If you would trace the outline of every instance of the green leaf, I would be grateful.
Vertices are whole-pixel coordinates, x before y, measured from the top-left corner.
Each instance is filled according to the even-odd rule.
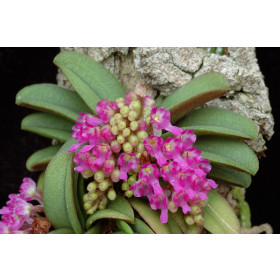
[[[71,228],[71,224],[68,217],[65,198],[65,184],[67,171],[69,163],[72,159],[72,154],[65,151],[57,153],[50,162],[46,170],[45,175],[44,185],[43,192],[43,202],[46,216],[54,228]]]
[[[80,175],[78,178],[77,187],[77,199],[80,206],[80,208],[85,219],[89,218],[88,217],[88,214],[87,214],[85,209],[84,208],[83,195],[84,197],[85,191],[85,186],[84,184],[85,180],[81,174]]]
[[[122,231],[127,234],[134,234],[134,233],[130,226],[125,222],[121,220],[117,220],[116,223],[116,225],[120,231]]]
[[[233,210],[226,200],[220,195],[216,191],[211,190],[208,194],[208,199],[207,204],[205,208],[204,227],[205,228],[212,233],[217,234],[226,234],[224,233],[232,234],[236,234],[240,233],[240,225],[238,219],[235,214]]]
[[[172,233],[175,234],[182,234],[182,231],[177,223],[169,211],[168,213],[168,224],[170,228]]]
[[[200,136],[195,143],[195,145],[198,149],[202,151],[202,156],[208,159],[212,163],[216,164],[230,167],[250,174],[255,175],[258,170],[259,166],[258,158],[248,145],[238,140],[226,137],[220,136]]]
[[[73,159],[74,153],[70,153],[71,156],[69,161],[67,163],[66,169],[67,168],[65,180],[65,200],[68,217],[71,225],[75,233],[80,234],[83,232],[78,216],[75,203],[74,195],[76,195],[74,192],[74,187],[73,168],[73,164],[74,166]]]
[[[21,129],[35,133],[45,137],[52,138],[59,140],[63,142],[67,141],[71,137],[72,127],[74,123],[61,117],[46,113],[34,113],[25,117],[22,121],[21,125]]]
[[[101,224],[100,222],[97,222],[96,225],[95,225],[87,231],[86,230],[85,234],[100,234],[102,229]]]
[[[28,86],[19,91],[16,97],[16,104],[19,105],[35,109],[41,111],[52,113],[68,119],[74,121],[79,117],[79,112],[90,112],[89,108],[86,105],[80,97],[76,93],[72,91],[58,86],[53,84],[36,84],[34,85]]]
[[[74,234],[74,233],[73,229],[69,228],[59,228],[61,229],[57,229],[49,232],[48,234]]]
[[[44,184],[44,180],[45,172],[44,170],[43,173],[42,171],[38,179],[36,186],[39,190],[43,191]]]
[[[119,219],[133,223],[133,220],[128,216],[116,210],[105,209],[103,210],[99,210],[92,215],[88,217],[88,218],[86,222],[86,228],[89,229],[92,224],[96,221],[102,219]]]
[[[129,202],[132,206],[139,214],[150,227],[155,233],[160,234],[170,234],[172,233],[168,224],[165,224],[161,223],[160,218],[160,212],[158,211],[153,210],[148,203],[138,198],[132,198],[128,200],[130,201]]]
[[[72,138],[70,138],[64,143],[59,151],[68,151],[72,145],[76,144],[78,143],[76,139],[75,141],[75,139],[71,137]]]
[[[258,129],[254,122],[247,118],[239,114],[235,113],[231,111],[218,108],[201,108],[195,110],[179,121],[176,125],[184,129],[193,129],[196,135],[208,135],[210,134],[223,135],[240,138],[251,139],[255,139],[258,134]]]
[[[237,186],[245,187],[246,188],[250,186],[252,180],[250,175],[246,173],[238,171],[228,167],[214,164],[212,164],[212,168],[210,172],[211,173],[208,173],[207,177],[214,179],[219,179],[231,184]]]
[[[154,232],[152,231],[148,225],[141,220],[137,218],[135,218],[134,222],[136,223],[131,225],[132,230],[136,233],[143,234],[154,234]]]
[[[108,99],[112,101],[119,97],[123,96],[126,92],[119,81],[101,64],[95,61],[89,57],[85,55],[75,52],[62,52],[55,57],[54,62],[62,71],[80,96],[93,112],[95,112],[96,104],[102,99]]]
[[[56,146],[51,146],[37,151],[34,153],[27,159],[26,166],[29,171],[37,171],[44,170],[50,161],[53,157],[58,151],[61,147],[63,145],[54,145]]]
[[[128,216],[132,222],[133,224],[134,222],[134,212],[131,206],[127,200],[127,199],[124,198],[120,196],[117,196],[115,200],[109,202],[106,208],[108,209],[117,211]]]
[[[173,124],[195,108],[200,106],[209,101],[223,95],[229,91],[229,87],[228,82],[225,76],[219,73],[210,72],[212,73],[207,73],[195,78],[185,85],[178,89],[172,94],[163,100],[160,104],[160,106],[165,108],[170,111],[171,115],[171,119]]]

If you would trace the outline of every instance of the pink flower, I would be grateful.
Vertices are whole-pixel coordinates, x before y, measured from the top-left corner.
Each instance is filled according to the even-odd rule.
[[[163,191],[159,183],[158,177],[160,176],[160,173],[156,165],[155,164],[147,163],[148,164],[144,164],[141,168],[141,170],[139,174],[139,177],[143,182],[151,184],[154,190],[155,195],[159,195],[163,193]]]
[[[162,166],[167,163],[166,159],[164,157],[162,152],[162,148],[163,142],[164,142],[162,138],[157,136],[151,136],[147,138],[146,138],[143,143],[144,143],[146,150],[147,148],[148,153],[152,154],[157,160],[158,165],[161,166]]]
[[[130,92],[127,92],[125,95],[125,104],[128,105],[132,102],[132,101],[137,99],[136,95]]]
[[[111,129],[109,125],[107,125],[103,126],[100,130],[100,137],[106,141],[110,142],[111,141],[115,139],[116,137],[111,131]]]
[[[182,142],[184,146],[184,149],[190,149],[195,142],[196,140],[196,135],[195,135],[193,130],[190,130],[187,129],[183,130],[183,131],[180,136],[178,136]]]
[[[129,171],[137,168],[139,161],[139,159],[132,153],[123,153],[119,156],[118,160],[118,164],[120,167],[120,179],[127,181],[127,172]]]
[[[161,211],[160,219],[161,223],[167,223],[168,219],[168,198],[166,194],[164,193],[163,193],[159,195],[155,195],[151,196],[149,200],[151,208],[154,210],[156,210],[160,209]]]
[[[119,110],[117,106],[116,102],[112,102],[106,99],[102,99],[104,100],[99,101],[96,106],[96,111],[99,116],[101,121],[105,123],[108,123],[113,115]]]
[[[99,166],[103,164],[107,159],[109,159],[112,153],[110,146],[106,144],[98,144],[93,148],[92,153],[96,158],[95,160],[95,164]]]
[[[163,129],[172,133],[176,136],[180,135],[182,131],[182,129],[178,127],[174,126],[171,125],[170,120],[170,112],[164,108],[162,107],[163,108],[154,107],[151,112],[150,118],[151,116],[151,122],[157,130]]]
[[[37,188],[36,187],[36,183],[30,178],[24,178],[19,190],[20,193],[20,197],[27,201],[33,200],[36,199],[41,199],[42,195],[41,191]]]
[[[134,196],[136,197],[140,197],[147,196],[148,198],[152,196],[153,192],[153,188],[151,184],[150,183],[146,183],[142,181],[136,181],[129,189],[130,191],[134,191]]]
[[[160,173],[164,180],[169,182],[174,188],[177,191],[181,190],[182,187],[179,181],[179,175],[180,167],[178,163],[174,161],[172,161],[167,163],[161,168]]]
[[[143,108],[147,108],[152,109],[154,106],[155,108],[155,101],[152,97],[148,96],[145,96],[143,100]]]

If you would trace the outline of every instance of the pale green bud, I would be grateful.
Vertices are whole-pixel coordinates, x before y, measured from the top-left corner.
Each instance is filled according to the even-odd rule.
[[[195,224],[194,223],[194,220],[192,216],[186,216],[185,219],[186,224],[191,225]]]
[[[122,134],[124,137],[128,137],[129,136],[131,131],[130,130],[129,128],[125,128],[122,132]]]
[[[127,181],[129,185],[131,185],[136,181],[137,175],[135,174],[131,176],[130,176]]]
[[[141,102],[139,100],[135,100],[131,102],[129,106],[129,109],[135,111],[139,112],[140,111],[142,106],[141,107]]]
[[[96,200],[99,195],[98,194],[93,192],[94,193],[89,193],[88,196],[89,200],[92,201]]]
[[[138,128],[138,122],[136,121],[131,121],[130,124],[130,128],[132,131],[136,131]]]
[[[129,186],[128,182],[123,182],[122,185],[122,190],[125,191],[129,190]]]
[[[127,190],[126,192],[125,190],[125,195],[129,198],[133,196],[133,191],[131,191]]]
[[[116,113],[114,116],[114,118],[116,122],[117,123],[123,120],[123,116],[119,113]]]
[[[123,144],[125,141],[125,137],[121,135],[118,135],[117,137],[117,141],[119,144]]]
[[[94,182],[92,182],[88,184],[87,187],[88,192],[94,192],[96,190],[97,186],[98,185]]]
[[[105,177],[105,175],[103,171],[99,170],[100,171],[96,171],[94,175],[94,179],[98,182],[99,182],[99,183],[103,181]]]
[[[104,191],[108,189],[109,185],[109,184],[108,180],[103,180],[105,181],[100,182],[98,186],[99,190]]]
[[[173,213],[177,212],[178,208],[174,203],[173,201],[170,201],[168,205],[168,210]]]
[[[116,124],[116,122],[114,118],[114,117],[111,117],[110,121],[110,125],[113,126],[117,125]]]
[[[136,148],[137,152],[142,153],[145,149],[145,147],[143,143],[142,142],[138,144]]]
[[[92,207],[93,201],[88,201],[84,203],[84,209],[87,210],[88,210]]]
[[[133,149],[133,146],[128,142],[127,142],[123,144],[123,151],[126,153],[132,153]]]
[[[103,196],[100,201],[98,207],[98,209],[102,210],[106,208],[108,201],[107,197]]]
[[[128,120],[131,121],[135,121],[137,119],[138,115],[139,114],[135,111],[129,111],[128,116]]]
[[[129,107],[125,105],[126,106],[124,106],[120,109],[120,113],[125,119],[128,115],[129,111]]]
[[[126,122],[122,120],[123,121],[119,121],[118,125],[118,129],[121,130],[121,131],[125,129],[127,124],[126,123]]]
[[[133,134],[134,135],[130,135],[128,139],[129,143],[134,147],[136,147],[137,146],[139,141],[138,142],[138,137],[137,136]]]
[[[201,212],[201,208],[197,205],[193,205],[189,208],[191,208],[191,214],[196,215],[200,213]]]
[[[123,97],[119,97],[116,99],[116,103],[118,108],[122,108],[125,104],[125,99]]]
[[[202,226],[204,222],[204,219],[202,215],[200,213],[199,215],[196,215],[194,216],[194,220],[197,225]]]
[[[87,202],[89,200],[88,195],[89,194],[84,194],[83,197],[83,202]]]
[[[138,139],[142,142],[148,137],[148,133],[145,131],[138,131],[137,134]]]
[[[113,200],[115,200],[117,195],[116,194],[115,190],[113,189],[112,189],[108,191],[107,195],[108,199],[112,201]]]
[[[112,126],[111,130],[112,134],[117,135],[118,135],[119,131],[118,127],[119,126],[115,125],[113,126]]]

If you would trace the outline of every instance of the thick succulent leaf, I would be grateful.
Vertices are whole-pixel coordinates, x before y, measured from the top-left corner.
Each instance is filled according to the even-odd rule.
[[[139,214],[155,233],[160,234],[171,234],[172,232],[168,224],[166,222],[165,224],[161,223],[160,218],[160,212],[152,209],[151,208],[149,204],[141,199],[136,198],[133,198],[129,199],[129,202],[132,206]]]
[[[19,91],[16,97],[16,104],[34,109],[51,113],[55,114],[73,121],[77,120],[79,116],[78,112],[90,112],[89,108],[86,105],[82,99],[76,93],[72,91],[58,86],[53,84],[37,84],[28,86]]]
[[[116,196],[118,197],[114,200],[109,202],[105,210],[99,210],[92,215],[88,217],[87,221],[86,222],[86,227],[88,230],[94,221],[101,219],[118,219],[126,221],[130,223],[134,223],[134,214],[133,210],[130,205],[126,199],[120,196]]]
[[[254,122],[247,118],[241,115],[228,110],[217,108],[201,108],[193,111],[179,121],[176,125],[182,128],[186,128],[194,130],[196,135],[210,135],[208,134],[223,135],[230,136],[240,138],[251,139],[255,139],[258,133],[258,129]]]
[[[118,97],[124,96],[125,91],[121,84],[102,64],[98,63],[89,57],[85,55],[79,53],[73,52],[62,52],[55,57],[54,62],[62,71],[80,96],[93,112],[95,112],[96,104],[102,99],[108,99],[114,101]]]
[[[97,222],[96,225],[95,225],[87,231],[86,230],[85,234],[100,234],[102,229],[101,224],[100,222]]]
[[[45,172],[44,170],[43,173],[42,171],[38,179],[36,186],[39,190],[43,191],[44,184],[44,180]]]
[[[76,144],[78,143],[76,139],[75,141],[75,139],[71,137],[72,138],[70,138],[64,143],[59,151],[68,151],[72,145]]]
[[[77,200],[80,206],[80,208],[85,219],[85,220],[88,218],[88,214],[87,214],[85,209],[84,208],[83,195],[84,197],[85,191],[85,180],[81,174],[80,174],[78,178],[77,187]]]
[[[74,234],[74,233],[73,229],[69,228],[60,228],[49,232],[48,234]]]
[[[248,145],[238,140],[226,137],[220,136],[200,136],[195,143],[195,145],[198,149],[202,151],[202,156],[208,159],[212,163],[216,164],[230,167],[250,174],[255,175],[258,170],[259,166],[258,158]]]
[[[84,209],[82,208],[81,207],[78,197],[78,188],[80,181],[79,183],[79,178],[80,174],[78,172],[74,171],[73,176],[73,190],[75,206],[77,213],[79,221],[83,230],[85,229],[85,222],[86,224]]]
[[[154,234],[154,233],[148,225],[141,220],[137,218],[135,218],[134,222],[136,223],[131,225],[132,230],[136,233],[143,234]]]
[[[37,171],[44,170],[50,161],[53,157],[58,151],[61,147],[63,145],[55,145],[53,146],[52,146],[42,149],[39,150],[34,153],[27,159],[26,166],[29,171]]]
[[[92,215],[88,217],[88,218],[86,222],[86,228],[89,229],[92,224],[96,221],[102,219],[119,219],[133,223],[133,220],[128,216],[116,210],[105,209],[103,210],[99,210]]]
[[[205,228],[212,233],[217,234],[236,234],[240,233],[240,225],[238,219],[235,214],[233,210],[226,200],[220,195],[216,191],[211,190],[208,194],[208,199],[207,204],[205,208],[204,227]]]
[[[79,220],[79,219],[76,208],[75,200],[74,196],[76,195],[74,192],[74,188],[73,167],[73,159],[74,153],[70,153],[71,156],[69,161],[67,163],[66,169],[67,168],[65,179],[65,199],[67,212],[70,223],[75,233],[80,234],[83,232],[81,224]]]
[[[170,228],[172,233],[175,234],[181,234],[183,233],[179,226],[169,211],[168,216],[168,224]]]
[[[50,162],[46,170],[45,175],[43,193],[43,200],[46,216],[54,228],[71,228],[71,224],[68,217],[65,198],[65,182],[67,170],[69,163],[72,159],[72,155],[65,151],[57,153]]]
[[[21,129],[35,133],[45,137],[56,139],[65,142],[71,137],[72,127],[74,123],[61,117],[46,113],[34,113],[25,117],[22,121],[21,125]]]
[[[212,163],[212,168],[210,172],[207,177],[214,179],[219,179],[236,186],[240,186],[246,188],[250,186],[252,180],[250,175],[246,173],[238,171],[234,169],[224,166],[213,164]]]
[[[122,231],[127,234],[134,234],[134,233],[131,227],[125,222],[121,220],[117,220],[116,223],[116,225],[120,231]]]
[[[171,112],[171,119],[173,124],[195,108],[200,106],[209,101],[223,95],[229,91],[229,87],[228,82],[225,76],[219,73],[215,73],[211,72],[211,73],[204,74],[192,80],[191,81],[175,91],[175,92],[166,98],[160,103],[160,107],[164,107]]]

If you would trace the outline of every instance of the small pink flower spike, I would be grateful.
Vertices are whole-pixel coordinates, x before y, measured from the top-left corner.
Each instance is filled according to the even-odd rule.
[[[171,125],[170,120],[170,111],[169,111],[162,107],[163,108],[154,107],[151,112],[150,116],[151,118],[151,122],[157,130],[163,129],[170,132],[176,136],[180,135],[182,133],[182,129],[178,127],[174,126]]]
[[[127,172],[134,169],[137,169],[139,161],[139,159],[132,153],[123,153],[119,156],[118,160],[118,164],[120,167],[120,179],[127,181]]]
[[[8,234],[12,231],[11,230],[7,225],[7,224],[1,221],[0,222],[0,234]]]
[[[179,137],[182,142],[184,146],[184,149],[188,149],[192,148],[192,147],[196,140],[196,135],[195,135],[193,130],[190,130],[187,129],[183,130],[183,131]]]
[[[172,200],[176,206],[181,207],[184,214],[185,214],[191,210],[188,204],[189,199],[190,199],[188,195],[185,190],[182,189],[180,192],[173,192],[172,196]]]
[[[161,223],[167,223],[168,219],[168,198],[166,194],[164,193],[160,194],[162,195],[154,195],[149,199],[150,205],[153,210],[157,210],[160,209],[161,211],[160,219]]]
[[[176,138],[168,137],[164,142],[163,147],[163,152],[167,159],[172,159],[177,162],[178,162],[180,166],[182,169],[186,169],[188,168],[188,164],[186,160],[183,158],[181,154],[183,150],[183,144],[181,140]]]
[[[175,191],[178,191],[182,189],[182,187],[179,180],[179,171],[181,170],[179,165],[178,163],[174,161],[170,161],[163,166],[162,167],[160,171],[161,175],[165,181],[167,181],[174,187]]]
[[[116,102],[112,102],[106,99],[102,99],[104,100],[99,101],[96,106],[96,111],[102,122],[107,123],[108,123],[113,115],[119,110],[117,106]]]
[[[162,150],[162,146],[164,141],[161,137],[155,136],[150,136],[143,141],[144,145],[148,152],[149,153],[153,155],[157,160],[157,162],[159,166],[162,166],[167,163],[167,162],[163,155]]]
[[[36,187],[36,183],[30,178],[24,177],[26,178],[24,178],[19,190],[20,196],[23,199],[27,201],[30,201],[36,199],[40,201],[42,200],[42,192]]]
[[[153,194],[153,186],[152,188],[151,184],[143,182],[144,181],[137,181],[133,183],[129,189],[130,191],[134,191],[134,194],[132,194],[136,197],[140,197],[147,196],[149,199]]]
[[[125,95],[125,104],[128,105],[132,102],[132,101],[137,100],[137,95],[131,92],[127,92]]]
[[[159,195],[163,193],[163,191],[159,183],[158,178],[160,175],[160,173],[156,165],[154,164],[148,163],[144,165],[143,165],[139,174],[139,177],[143,182],[151,184],[154,190],[155,195]]]
[[[108,159],[109,159],[112,153],[110,146],[106,144],[98,144],[93,148],[92,153],[95,157],[96,156],[95,164],[100,166],[101,165]]]
[[[105,140],[110,142],[116,138],[116,137],[111,131],[111,127],[108,125],[103,126],[100,130],[100,137]]]

